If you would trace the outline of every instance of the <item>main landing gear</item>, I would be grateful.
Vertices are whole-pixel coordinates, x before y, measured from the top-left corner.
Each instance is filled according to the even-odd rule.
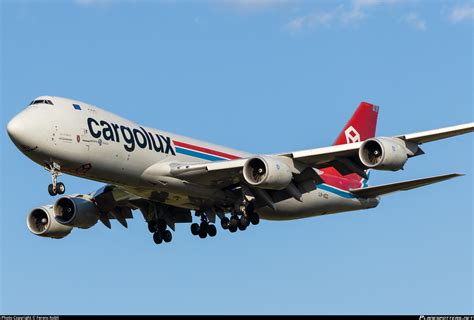
[[[210,223],[205,213],[204,212],[200,212],[196,214],[201,217],[201,222],[200,224],[196,223],[191,224],[191,232],[194,236],[198,236],[202,239],[206,238],[207,236],[214,237],[217,233],[217,229],[215,225]]]
[[[172,234],[170,230],[167,230],[167,226],[166,221],[162,219],[155,220],[153,220],[148,222],[148,229],[152,234],[153,232],[153,239],[156,244],[161,244],[164,240],[165,244],[171,242],[172,238]]]
[[[48,187],[48,193],[52,196],[54,196],[58,194],[64,194],[65,192],[65,185],[61,182],[57,182],[57,177],[61,174],[60,169],[60,165],[55,162],[51,165],[48,164],[45,168],[45,170],[49,171],[51,174],[52,178],[52,182]]]
[[[221,220],[221,226],[224,230],[228,230],[232,233],[234,233],[238,230],[243,231],[247,229],[250,224],[257,225],[260,220],[259,216],[254,210],[254,206],[253,202],[246,202],[240,212],[233,212],[231,218],[223,217]],[[239,218],[238,214],[240,213],[241,215]]]

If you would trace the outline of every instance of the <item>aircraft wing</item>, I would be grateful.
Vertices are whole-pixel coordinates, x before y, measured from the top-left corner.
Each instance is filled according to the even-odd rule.
[[[155,164],[145,171],[144,177],[150,179],[154,176],[160,176],[164,171],[172,176],[178,178],[191,182],[223,188],[238,183],[241,179],[243,167],[248,158],[241,158],[241,159],[196,163]],[[273,155],[274,156],[291,158],[300,169],[308,166],[319,169],[325,168],[329,166],[333,166],[342,174],[356,173],[363,177],[366,177],[365,169],[359,160],[358,152],[363,142],[356,142],[354,143],[311,149]],[[415,145],[442,139],[474,131],[474,123],[466,124],[409,134],[394,136],[392,137],[401,139]],[[423,153],[420,149],[419,153],[414,153],[409,156],[415,156]],[[169,169],[163,170],[163,165],[169,166]]]
[[[461,174],[452,173],[454,174],[449,174],[419,179],[406,181],[383,185],[364,188],[355,189],[351,189],[350,192],[359,197],[367,198],[371,198],[392,193],[399,191],[405,191],[420,187],[439,182],[461,176],[464,176]]]
[[[304,163],[309,164],[317,168],[321,168],[327,166],[331,161],[343,158],[357,158],[359,149],[362,143],[362,142],[334,146],[322,148],[312,149],[283,154],[280,156],[287,156]],[[398,138],[418,145],[424,143],[447,138],[454,136],[463,134],[474,131],[474,123],[471,122],[466,124],[448,127],[415,133],[396,136],[392,138]]]
[[[193,221],[190,210],[171,206],[142,198],[131,193],[119,186],[111,185],[106,185],[89,195],[91,199],[100,211],[99,219],[106,227],[111,228],[110,219],[116,219],[124,228],[128,228],[127,219],[133,219],[132,210],[140,209],[146,221],[152,220],[155,215],[159,214],[161,218],[165,220],[168,226],[175,231],[175,223],[187,223]]]

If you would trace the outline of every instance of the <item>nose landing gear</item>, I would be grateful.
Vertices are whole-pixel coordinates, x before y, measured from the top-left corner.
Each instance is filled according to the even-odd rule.
[[[60,165],[55,162],[54,161],[52,165],[48,164],[49,165],[45,166],[45,170],[49,171],[51,174],[52,178],[52,182],[48,187],[48,193],[52,196],[54,196],[58,194],[64,194],[66,189],[65,190],[65,185],[61,182],[57,182],[57,177],[61,174],[60,169]]]

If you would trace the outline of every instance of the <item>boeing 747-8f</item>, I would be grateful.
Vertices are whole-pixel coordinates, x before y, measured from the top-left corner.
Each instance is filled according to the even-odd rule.
[[[258,224],[260,219],[277,220],[299,219],[347,211],[374,208],[379,204],[380,197],[393,192],[412,189],[459,176],[459,174],[449,174],[377,186],[367,186],[369,170],[397,171],[403,168],[409,158],[422,155],[421,144],[474,131],[474,123],[415,133],[386,137],[375,137],[378,106],[365,102],[361,103],[332,146],[286,153],[264,155],[252,154],[143,126],[87,103],[53,96],[42,96],[35,99],[8,123],[7,132],[17,148],[29,158],[50,172],[53,179],[47,190],[51,196],[65,194],[65,185],[56,179],[62,173],[102,182],[107,185],[91,193],[62,196],[52,205],[45,205],[33,209],[27,216],[27,226],[34,235],[53,238],[64,238],[75,228],[88,229],[100,221],[110,229],[112,218],[127,228],[127,220],[133,217],[132,212],[137,209],[142,213],[155,243],[171,242],[176,223],[191,223],[191,232],[201,238],[212,237],[218,233],[215,224],[218,217],[223,229],[233,232]],[[193,211],[199,223],[193,223]]]

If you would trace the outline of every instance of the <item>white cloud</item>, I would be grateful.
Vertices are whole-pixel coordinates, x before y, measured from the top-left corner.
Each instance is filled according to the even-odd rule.
[[[298,17],[292,20],[284,26],[291,32],[294,33],[301,31],[305,29],[313,29],[319,26],[328,26],[332,24],[336,20],[341,19],[343,7],[341,6],[334,10],[328,11],[319,11],[303,16]]]
[[[427,30],[426,29],[426,22],[415,13],[412,12],[402,17],[402,21],[412,26],[418,30],[423,31]]]
[[[448,17],[450,21],[454,23],[461,22],[466,20],[470,20],[473,21],[474,19],[474,5],[470,4],[467,4],[463,5],[458,5],[452,8],[452,9]]]
[[[411,0],[352,0],[351,5],[348,7],[341,5],[332,9],[324,11],[317,11],[313,13],[295,18],[285,25],[286,29],[293,33],[307,29],[313,29],[318,26],[329,26],[336,23],[343,24],[356,24],[364,20],[369,16],[368,11],[377,7],[383,6],[394,5],[408,2]],[[415,16],[416,17],[409,17],[411,21],[407,21],[419,30],[423,30],[427,27],[425,21]]]

